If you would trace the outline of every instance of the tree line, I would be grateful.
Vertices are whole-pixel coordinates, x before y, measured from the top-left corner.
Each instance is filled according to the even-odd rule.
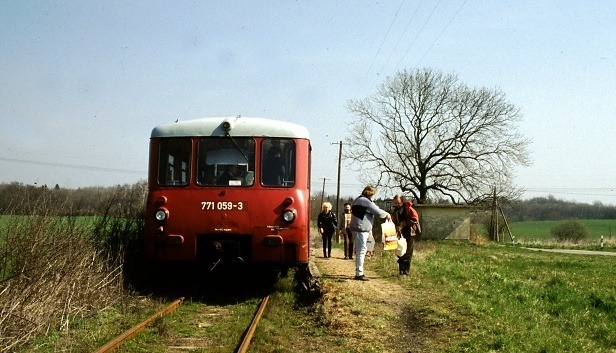
[[[591,204],[568,201],[558,199],[551,195],[546,197],[538,197],[509,203],[503,209],[508,219],[512,221],[540,221],[555,220],[578,219],[616,219],[616,206],[612,205],[605,205],[600,202],[595,202]]]
[[[99,216],[108,211],[110,202],[116,203],[115,208],[128,208],[140,204],[145,205],[145,196],[147,188],[147,181],[141,181],[134,184],[117,185],[112,187],[104,187],[98,186],[73,189],[61,188],[57,185],[52,188],[46,186],[28,185],[17,182],[5,183],[0,184],[0,214],[28,215],[51,212],[55,215],[64,216],[68,215],[77,216]]]
[[[51,188],[44,186],[28,185],[17,182],[5,183],[0,184],[0,214],[11,214],[26,215],[35,214],[40,210],[55,210],[57,215],[95,216],[102,215],[109,206],[109,202],[116,202],[116,207],[131,207],[142,204],[145,213],[145,197],[147,190],[147,181],[141,181],[134,184],[119,185],[110,187],[102,187],[98,186],[73,189],[56,187]],[[558,199],[553,196],[548,196],[500,203],[508,220],[513,221],[534,221],[576,219],[616,219],[616,206],[595,202],[591,204],[568,201]],[[311,200],[311,216],[315,219],[321,209],[321,200],[331,202],[335,209],[335,195],[323,195],[320,191],[313,194]],[[347,202],[352,202],[353,197],[341,197],[339,211],[342,212],[342,203]]]

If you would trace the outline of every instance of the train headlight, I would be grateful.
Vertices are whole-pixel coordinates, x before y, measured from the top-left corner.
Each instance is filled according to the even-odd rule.
[[[227,119],[222,122],[222,128],[227,132],[228,132],[232,129],[233,125],[231,120]]]
[[[285,210],[282,216],[285,222],[291,222],[295,220],[296,215],[294,210],[292,210],[288,209],[290,210]]]
[[[168,218],[169,212],[165,209],[160,209],[155,212],[155,219],[160,222],[164,221]]]

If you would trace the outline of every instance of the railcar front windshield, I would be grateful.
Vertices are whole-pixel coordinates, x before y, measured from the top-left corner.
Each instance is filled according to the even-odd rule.
[[[284,138],[265,138],[260,141],[260,160],[256,161],[256,143],[254,138],[246,137],[201,137],[196,142],[196,184],[202,186],[219,186],[248,187],[253,185],[257,182],[266,187],[291,187],[295,186],[296,164],[296,148],[294,139]],[[193,140],[187,136],[180,138],[162,138],[159,143],[157,180],[159,185],[166,186],[185,186],[190,183],[193,155]],[[255,181],[255,168],[259,169],[260,181]]]
[[[213,137],[199,139],[197,157],[198,162],[197,169],[197,183],[200,185],[250,186],[254,184],[255,172],[255,141],[251,138],[223,138]]]

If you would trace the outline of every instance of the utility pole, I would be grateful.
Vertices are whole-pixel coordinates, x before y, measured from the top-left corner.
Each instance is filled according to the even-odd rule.
[[[499,228],[498,223],[498,216],[497,212],[498,206],[496,191],[496,187],[494,187],[493,190],[492,211],[490,229],[491,237],[493,241],[498,242],[500,241],[498,232]]]
[[[343,142],[341,141],[337,141],[339,142],[334,142],[330,144],[338,144],[339,146],[338,166],[337,185],[336,203],[335,208],[335,213],[336,217],[340,217],[339,211],[340,191],[341,169],[341,162],[342,150]],[[337,243],[339,243],[339,235],[337,231],[335,237]]]
[[[319,207],[319,210],[322,205],[324,201],[324,197],[325,181],[330,179],[324,177],[323,180],[322,192],[321,203]]]
[[[330,144],[338,144],[339,146],[338,166],[337,183],[337,188],[336,205],[335,209],[336,215],[338,218],[339,206],[340,190],[341,170],[341,164],[342,148],[343,142],[341,141],[337,141],[339,142],[333,142]]]

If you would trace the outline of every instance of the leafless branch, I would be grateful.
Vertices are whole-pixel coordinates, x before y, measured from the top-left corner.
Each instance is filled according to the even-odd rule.
[[[491,194],[493,188],[497,187],[501,195],[513,197],[519,192],[512,183],[514,165],[530,165],[527,148],[530,141],[522,137],[516,126],[521,117],[520,110],[506,100],[504,93],[497,89],[472,89],[458,82],[458,77],[425,69],[412,72],[402,71],[387,79],[380,87],[376,94],[368,99],[348,102],[347,107],[356,117],[345,145],[345,158],[370,181],[411,193],[422,202],[427,202],[429,198],[445,197],[452,202],[477,202]]]

